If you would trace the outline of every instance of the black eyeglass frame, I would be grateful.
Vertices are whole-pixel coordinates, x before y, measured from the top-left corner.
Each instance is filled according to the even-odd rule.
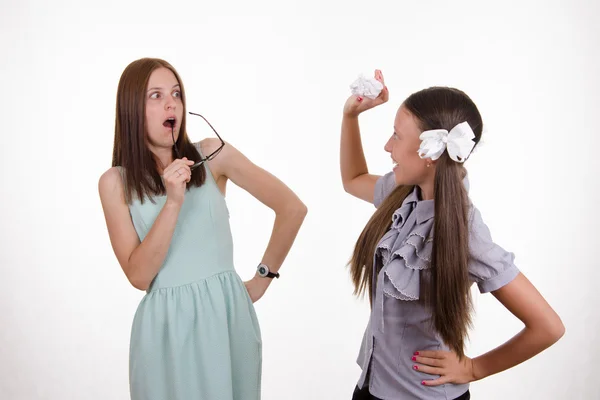
[[[207,123],[219,139],[221,144],[217,149],[207,156],[203,158],[191,166],[190,169],[193,170],[201,165],[205,162],[209,161],[215,158],[225,145],[225,143],[221,137],[209,121],[205,117],[198,113],[188,112],[189,114],[199,116]],[[176,154],[177,158],[181,158],[177,148],[176,143],[174,136],[174,128],[172,125],[172,131],[173,147]]]

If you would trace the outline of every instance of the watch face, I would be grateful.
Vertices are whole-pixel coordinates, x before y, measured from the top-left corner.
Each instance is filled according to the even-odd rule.
[[[258,269],[258,273],[262,276],[263,276],[267,275],[268,271],[266,267],[264,266],[260,266]]]

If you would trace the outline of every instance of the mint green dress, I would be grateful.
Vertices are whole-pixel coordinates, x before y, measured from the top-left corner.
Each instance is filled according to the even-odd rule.
[[[227,204],[205,162],[206,178],[204,185],[187,190],[170,246],[164,263],[138,307],[133,320],[130,345],[130,395],[133,400],[260,400],[262,356],[262,343],[260,329],[253,305],[243,282],[234,269],[232,240]],[[143,205],[136,199],[129,207],[133,223],[141,241],[147,235],[166,200],[166,196],[154,197],[154,204],[147,199]]]

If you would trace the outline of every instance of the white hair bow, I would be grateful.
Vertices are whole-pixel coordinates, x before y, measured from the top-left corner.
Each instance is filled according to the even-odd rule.
[[[450,132],[444,129],[437,129],[425,131],[421,133],[420,138],[422,141],[418,153],[421,159],[428,158],[436,161],[443,153],[447,149],[449,155],[452,160],[463,163],[469,155],[475,145],[474,139],[475,136],[468,122],[462,122],[454,127]]]

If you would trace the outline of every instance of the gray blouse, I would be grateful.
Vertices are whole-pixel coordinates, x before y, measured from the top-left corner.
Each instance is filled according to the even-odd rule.
[[[385,400],[455,399],[468,390],[468,384],[448,384],[432,387],[422,385],[421,381],[438,378],[412,369],[414,363],[411,358],[416,350],[449,350],[432,325],[432,315],[419,299],[420,275],[429,268],[433,241],[434,200],[419,200],[417,187],[393,214],[391,228],[381,239],[376,250],[374,268],[374,278],[377,282],[373,297],[373,305],[357,361],[363,371],[357,384],[361,388],[368,383],[371,394]],[[470,252],[469,273],[471,281],[476,283],[481,293],[497,290],[511,281],[518,275],[519,271],[514,264],[514,255],[494,243],[479,211],[471,204],[469,227],[469,248]],[[390,172],[379,179],[375,188],[374,204],[376,208],[395,187],[394,173]],[[468,181],[465,177],[465,185],[468,191]]]

